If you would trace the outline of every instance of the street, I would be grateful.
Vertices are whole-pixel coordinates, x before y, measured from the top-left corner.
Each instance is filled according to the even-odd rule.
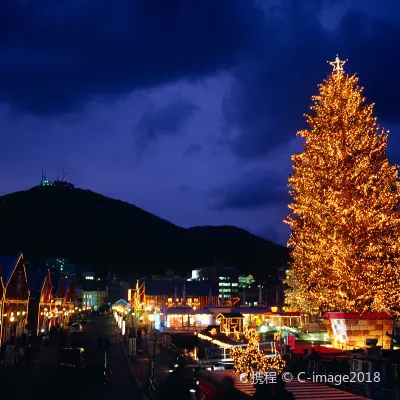
[[[113,399],[128,395],[139,400],[141,395],[139,390],[136,386],[120,343],[115,339],[113,320],[105,317],[88,321],[87,325],[83,325],[83,332],[70,333],[67,338],[67,345],[82,346],[85,350],[85,368],[83,374],[67,375],[57,368],[59,357],[59,347],[55,344],[49,344],[37,355],[30,365],[10,367],[3,371],[0,380],[4,394],[8,394],[8,399],[22,399],[26,396],[37,399],[50,396],[60,400],[64,399],[83,398],[88,395],[100,399]],[[106,358],[110,374],[109,384],[104,386],[104,369],[105,351],[99,347],[98,342],[100,337],[104,343],[106,336],[110,339]]]

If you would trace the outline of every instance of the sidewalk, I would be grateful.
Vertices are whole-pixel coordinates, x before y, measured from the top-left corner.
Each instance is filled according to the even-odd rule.
[[[148,389],[149,367],[148,344],[148,336],[142,336],[142,340],[141,345],[137,347],[139,351],[137,355],[131,358],[128,355],[128,341],[125,342],[121,341],[121,344],[124,350],[127,359],[130,359],[130,364],[137,384],[144,395],[143,398],[148,398]],[[169,366],[175,362],[176,355],[167,348],[169,347],[160,346],[160,354],[156,356],[155,367],[155,379],[158,385],[165,381],[169,374]]]

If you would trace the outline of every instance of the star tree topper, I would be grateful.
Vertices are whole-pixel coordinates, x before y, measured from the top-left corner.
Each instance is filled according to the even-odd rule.
[[[336,72],[337,74],[342,73],[344,72],[343,65],[348,61],[346,60],[340,60],[338,55],[336,55],[336,57],[335,61],[328,61],[328,62],[332,67],[333,65],[333,72]]]

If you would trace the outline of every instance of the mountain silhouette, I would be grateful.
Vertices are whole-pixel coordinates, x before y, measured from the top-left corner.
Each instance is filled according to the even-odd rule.
[[[66,257],[74,263],[91,266],[97,273],[104,274],[110,269],[127,278],[144,274],[149,275],[172,270],[179,275],[198,267],[210,266],[216,263],[235,266],[244,273],[253,273],[258,278],[266,277],[278,267],[288,261],[289,250],[284,247],[265,240],[246,231],[232,226],[206,226],[184,229],[126,202],[106,197],[88,190],[49,186],[41,186],[0,197],[0,216],[2,236],[0,243],[0,254],[13,254],[22,249],[27,259],[39,264],[49,257]]]

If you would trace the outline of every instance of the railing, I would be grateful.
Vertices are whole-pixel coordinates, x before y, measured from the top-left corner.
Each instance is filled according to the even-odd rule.
[[[204,327],[198,326],[182,326],[180,327],[170,327],[166,328],[166,331],[169,332],[188,331],[189,332],[196,332],[204,329]]]
[[[324,366],[321,362],[317,362],[317,361],[312,360],[310,361],[309,362],[308,371],[308,375],[312,376],[313,374],[322,375],[326,375],[326,370]]]

